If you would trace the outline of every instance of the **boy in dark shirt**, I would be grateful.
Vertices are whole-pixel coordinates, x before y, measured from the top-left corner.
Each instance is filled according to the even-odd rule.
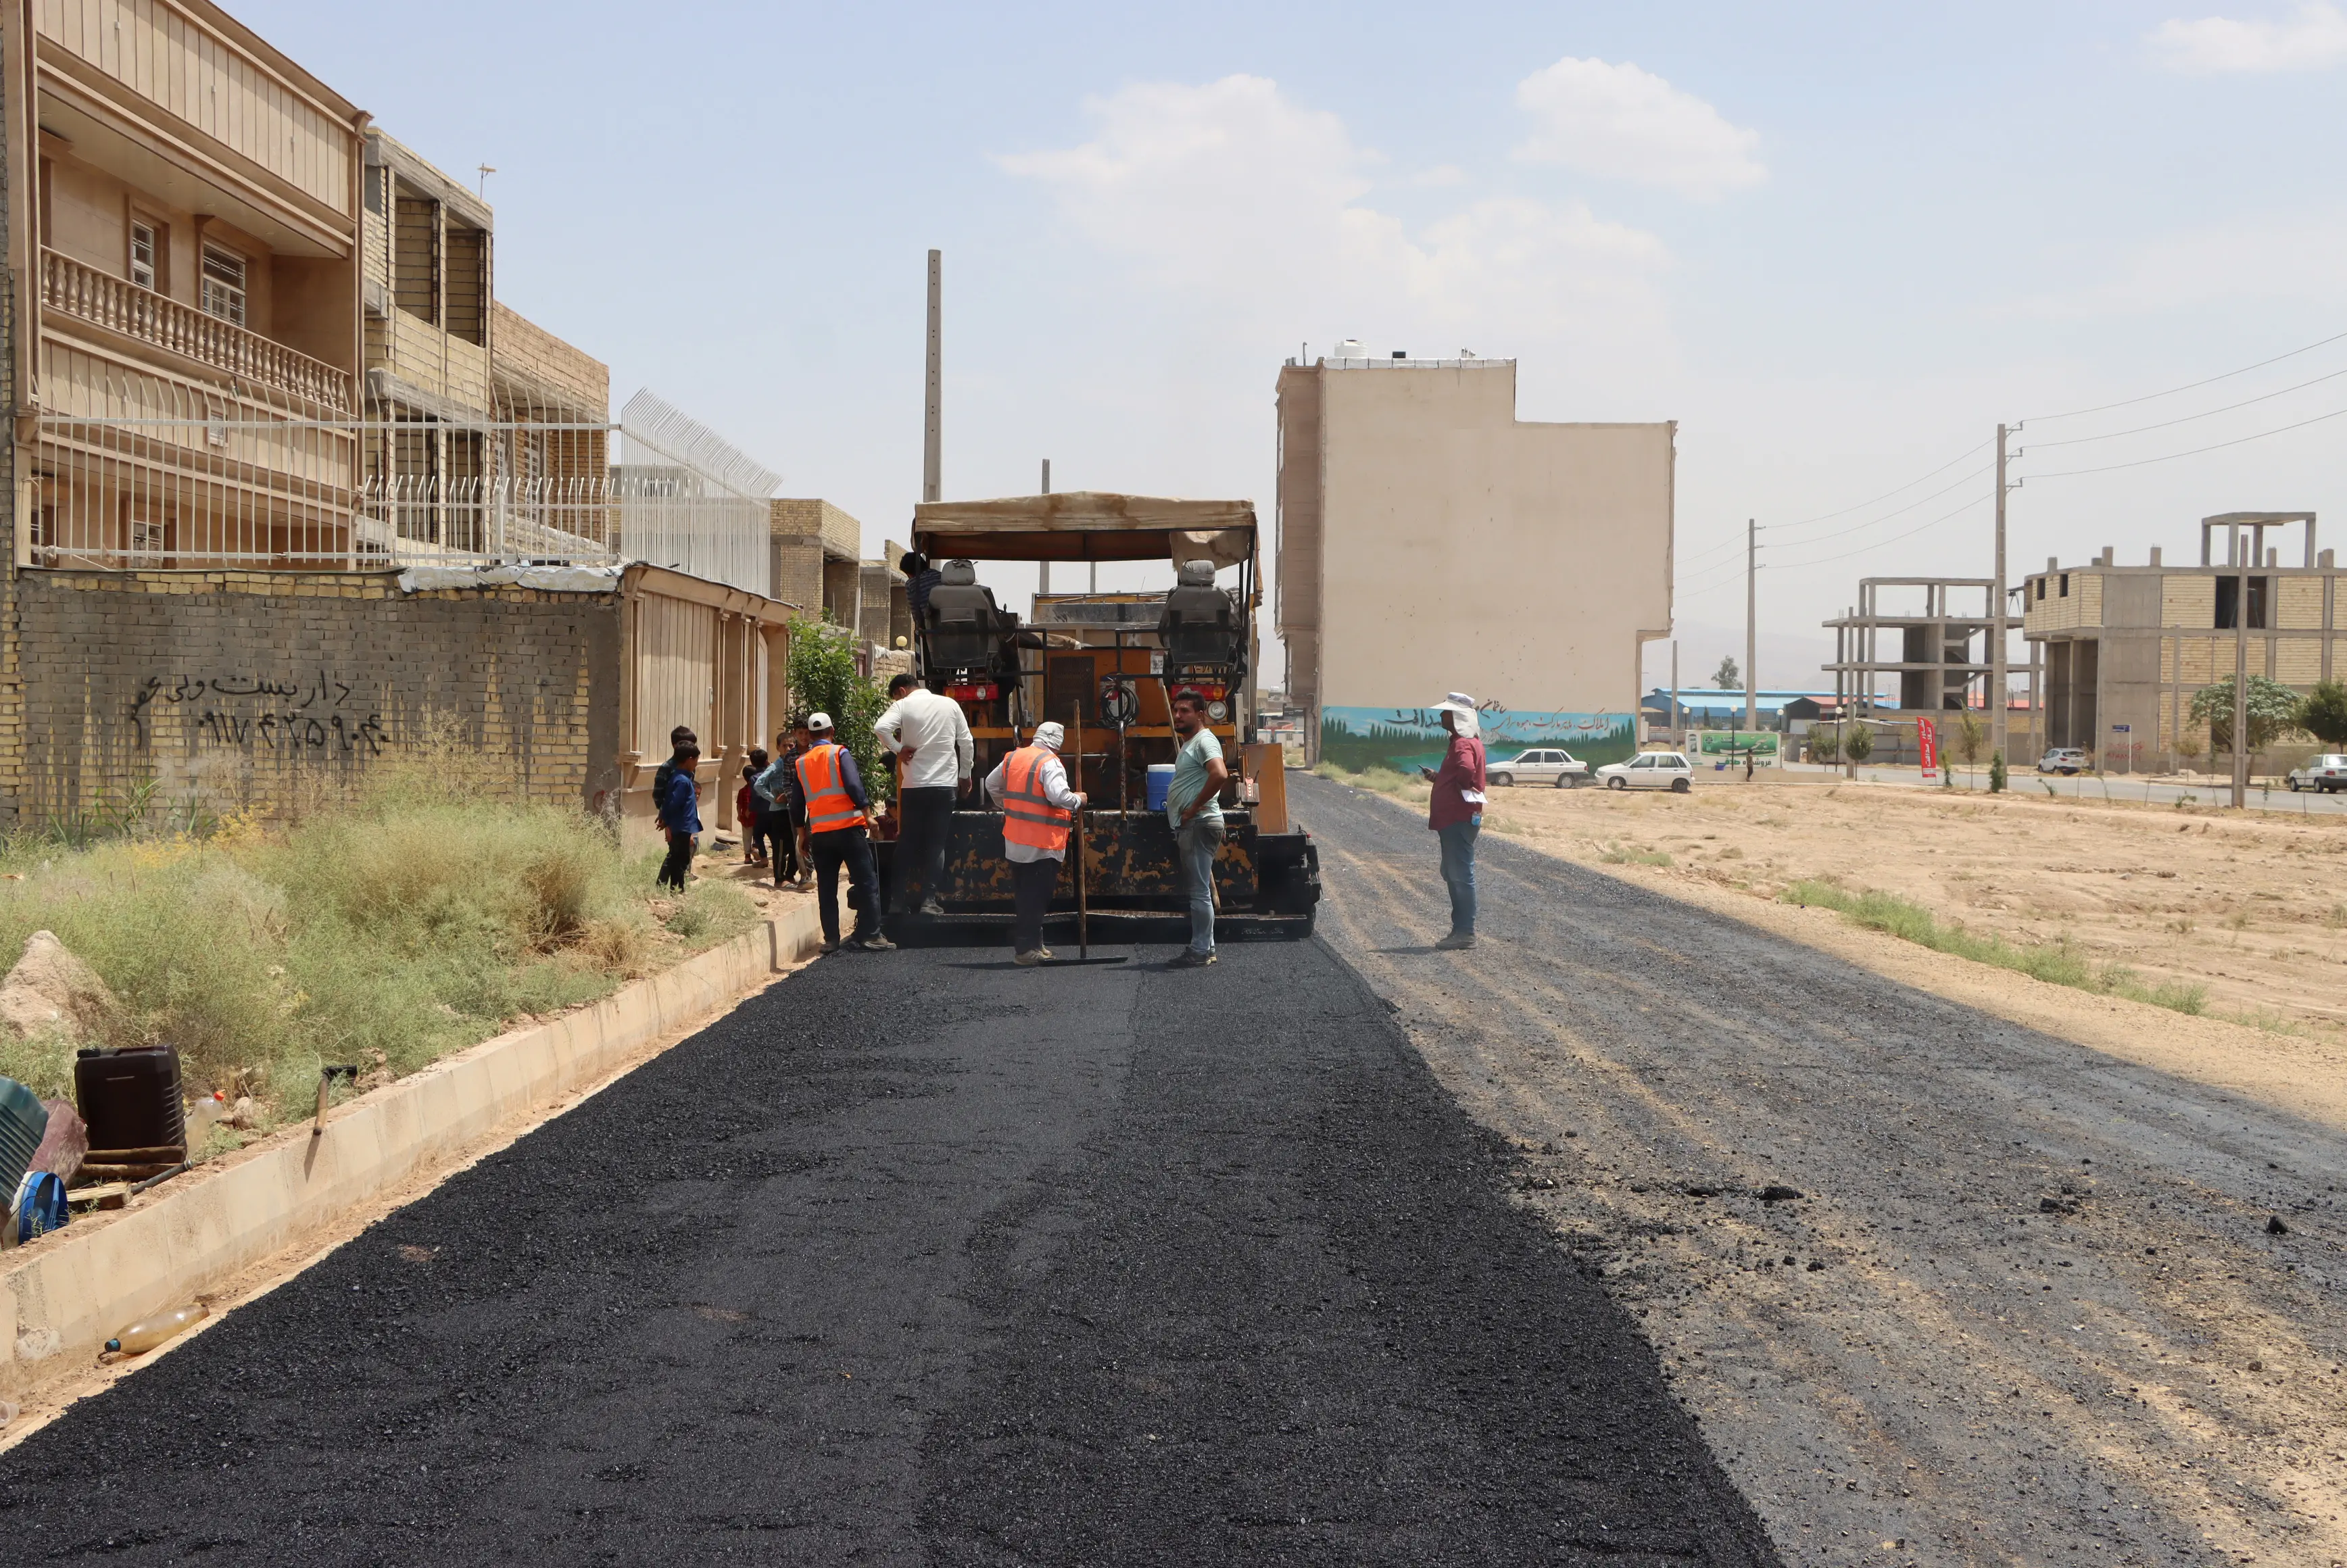
[[[658,884],[682,893],[702,826],[697,809],[697,781],[695,777],[701,753],[689,733],[656,777],[665,781],[656,784],[657,820],[666,836],[669,850],[659,873]]]

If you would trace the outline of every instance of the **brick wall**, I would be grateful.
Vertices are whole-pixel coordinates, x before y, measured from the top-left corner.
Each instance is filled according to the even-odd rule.
[[[773,597],[795,606],[810,618],[820,618],[824,600],[824,555],[820,540],[815,536],[778,533],[772,535],[772,568]]]
[[[509,793],[595,807],[617,784],[622,622],[618,594],[552,594],[511,588],[401,594],[389,573],[87,572],[20,570],[16,579],[23,657],[19,802],[34,820],[154,781],[158,806],[277,809],[350,784],[439,723],[511,765]]]

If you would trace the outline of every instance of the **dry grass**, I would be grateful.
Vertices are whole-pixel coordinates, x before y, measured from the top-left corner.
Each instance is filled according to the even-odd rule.
[[[121,1003],[104,1030],[108,1044],[167,1042],[178,1047],[190,1091],[251,1092],[266,1111],[307,1103],[323,1062],[361,1062],[374,1082],[413,1071],[523,1017],[556,1012],[604,996],[624,980],[746,928],[756,911],[738,888],[701,882],[659,922],[650,898],[658,850],[626,845],[616,825],[550,804],[497,802],[464,753],[435,747],[386,770],[354,798],[319,803],[280,830],[232,820],[206,834],[130,831],[77,850],[25,839],[0,847],[0,955],[14,955],[34,929],[49,928],[97,969]],[[69,1089],[71,1046],[54,1039],[0,1045],[0,1071],[50,1095]]]

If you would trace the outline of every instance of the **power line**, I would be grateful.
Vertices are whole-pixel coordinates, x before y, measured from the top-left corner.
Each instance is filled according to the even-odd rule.
[[[1871,551],[1925,531],[1993,498],[1993,493],[1974,497],[1953,509],[1902,533],[1831,556],[1796,562],[1782,562],[1780,566],[1802,568],[1826,564]]]
[[[2168,390],[2093,407],[2059,414],[2037,415],[2020,423],[2045,423],[2126,407],[2193,390],[2277,364],[2347,338],[2346,331],[2260,362]]]
[[[2153,457],[2084,469],[2030,474],[2026,477],[2041,479],[2096,474],[2160,463],[2245,444],[2347,415],[2347,407],[2292,424],[2231,440]]]
[[[1799,540],[1786,541],[1793,545],[1812,544],[1823,542],[1881,524],[1924,505],[1992,471],[1993,465],[1989,465],[1961,477],[1955,481],[1901,507],[1858,524]]]
[[[1964,461],[1993,443],[1983,442],[1938,467],[1875,497],[1835,511],[1774,526],[1780,529],[1797,528],[1813,523],[1830,520],[1873,506],[1912,488]]]
[[[2342,369],[2296,384],[2229,405],[2144,426],[2103,435],[2045,442],[2031,442],[2030,447],[2048,447],[2099,442],[2158,430],[2237,410],[2347,375],[2347,369]]]

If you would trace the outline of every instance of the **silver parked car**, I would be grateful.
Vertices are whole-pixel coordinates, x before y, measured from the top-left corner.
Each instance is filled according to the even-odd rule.
[[[2042,753],[2034,766],[2038,774],[2058,773],[2066,775],[2075,775],[2091,767],[2091,761],[2083,748],[2051,748]]]
[[[2308,788],[2321,793],[2347,789],[2347,754],[2327,753],[2312,757],[2287,774],[2287,787],[2294,792]]]
[[[1555,787],[1573,787],[1589,780],[1589,764],[1557,748],[1535,748],[1523,751],[1512,758],[1490,764],[1487,767],[1487,781],[1495,787],[1524,784],[1553,783]]]
[[[1636,788],[1665,788],[1680,794],[1689,792],[1695,770],[1686,755],[1674,752],[1643,753],[1625,763],[1611,764],[1598,769],[1595,776],[1609,788],[1624,790]]]

